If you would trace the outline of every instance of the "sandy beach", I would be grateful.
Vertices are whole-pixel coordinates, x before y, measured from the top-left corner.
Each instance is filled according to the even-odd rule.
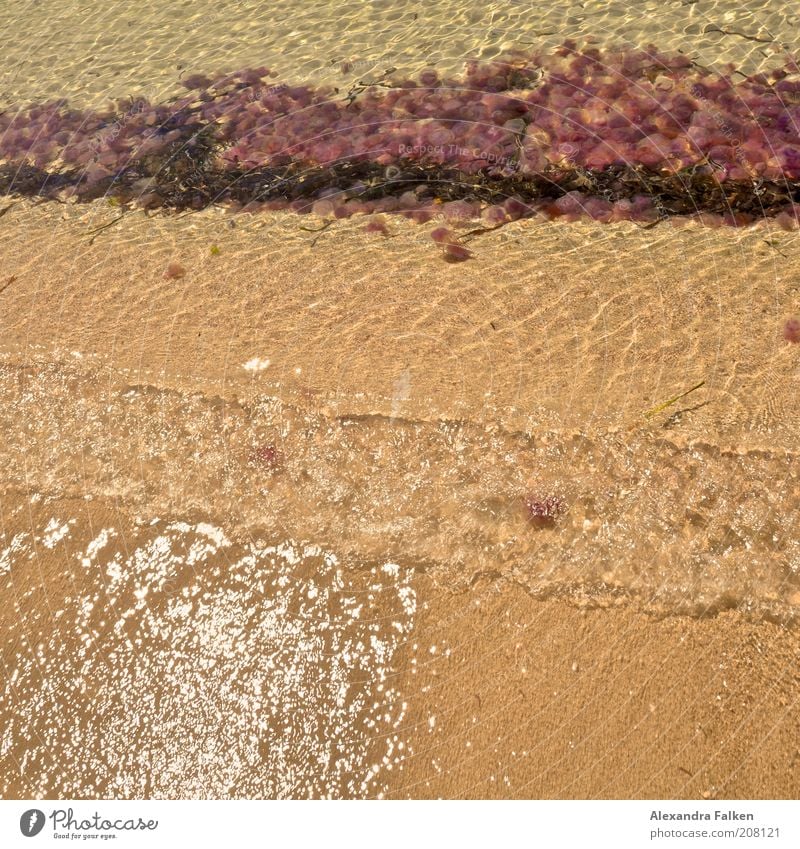
[[[796,351],[778,332],[791,302],[797,239],[789,233],[614,225],[593,238],[590,225],[543,223],[476,240],[476,261],[454,268],[405,221],[392,238],[363,234],[349,221],[315,234],[319,222],[201,213],[175,219],[135,213],[94,234],[118,214],[98,206],[57,209],[20,202],[4,217],[2,268],[13,281],[3,296],[4,654],[8,678],[3,795],[150,796],[381,795],[395,797],[791,797],[797,789],[798,657],[794,443]],[[340,639],[360,644],[352,610],[332,614],[307,587],[328,552],[341,574],[327,599],[367,599],[363,620],[384,636],[379,651],[355,651],[343,670],[322,644],[312,663],[300,650],[324,621],[341,623]],[[326,706],[342,680],[350,681],[338,732],[351,743],[338,767],[315,774],[289,733],[255,718],[298,710],[308,737],[325,736]],[[565,493],[570,509],[555,528],[530,528],[519,499],[532,486]],[[197,718],[195,695],[219,687],[220,675],[240,683],[219,711],[231,712],[224,725]],[[293,659],[279,680],[241,690],[258,661],[288,642]],[[646,419],[642,413],[701,378],[707,383],[693,404]],[[251,604],[276,592],[295,623],[253,621]],[[272,581],[274,552],[289,541],[290,584],[255,591],[256,576]],[[186,634],[185,660],[160,681],[165,635]],[[186,765],[170,741],[196,735],[209,759]],[[202,643],[209,667],[192,663],[192,630],[203,633],[204,610],[215,624]],[[231,715],[242,730],[239,769],[227,769]],[[144,690],[96,684],[118,667]],[[248,648],[241,656],[221,635],[239,628]],[[162,270],[175,258],[187,269],[184,278],[165,281]],[[219,566],[247,590],[232,603]],[[78,721],[86,743],[60,751]],[[143,723],[134,743],[122,730],[133,714]],[[309,678],[321,672],[324,692],[309,697]],[[382,592],[370,592],[370,569],[383,576]],[[22,727],[38,731],[33,751]],[[322,550],[304,565],[306,545]],[[715,279],[714,295],[695,283]]]
[[[0,200],[0,590],[0,798],[796,798],[800,789],[800,482],[797,465],[800,349],[782,336],[785,321],[800,312],[800,241],[771,222],[731,230],[671,219],[657,225],[526,219],[483,233],[470,221],[455,225],[475,256],[466,263],[447,263],[427,227],[389,215],[387,235],[364,232],[364,215],[342,220],[286,213],[233,214],[222,206],[178,214],[123,208],[106,201],[58,203],[8,197]],[[280,40],[256,3],[186,12],[153,8],[111,30],[104,12],[83,21],[71,47],[40,48],[42,18],[28,15],[15,49],[30,60],[3,63],[0,98],[5,105],[64,95],[83,106],[139,91],[162,98],[175,94],[182,72],[282,62],[289,78],[336,83],[387,62],[412,72],[433,62],[456,68],[468,54],[489,58],[518,39],[522,4],[463,11],[456,40],[444,4],[426,16],[411,4],[359,4],[292,18],[296,3],[276,6]],[[690,44],[703,58],[762,66],[792,34],[792,19],[770,2],[733,21],[732,4],[669,6],[669,48]],[[617,7],[550,12],[540,24],[556,40],[590,31],[643,43],[648,9],[617,23]],[[531,521],[531,504],[551,500],[559,509],[544,522]],[[770,35],[772,43],[723,36],[714,26]],[[143,51],[123,62],[120,44]],[[6,26],[25,4],[9,4]],[[377,49],[376,23],[389,35]],[[311,50],[312,32],[328,33]]]

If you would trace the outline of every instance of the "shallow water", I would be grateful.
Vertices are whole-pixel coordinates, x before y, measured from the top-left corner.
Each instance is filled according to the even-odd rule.
[[[734,60],[747,74],[768,65],[774,55],[794,46],[798,17],[786,4],[763,0],[745,5],[731,0],[674,0],[666,3],[648,0],[633,7],[623,0],[552,3],[496,2],[482,4],[440,3],[423,6],[409,1],[331,2],[309,5],[301,0],[279,0],[267,9],[257,0],[187,2],[167,5],[148,0],[132,10],[114,3],[86,10],[62,5],[49,0],[35,4],[11,0],[0,10],[0,30],[13,35],[0,76],[0,101],[5,103],[65,96],[78,103],[104,104],[108,98],[140,93],[159,98],[177,92],[180,75],[266,64],[288,79],[345,85],[390,67],[412,74],[433,63],[443,72],[460,71],[465,58],[492,58],[509,48],[533,44],[553,47],[567,38],[596,37],[600,42],[638,46],[654,43],[662,50],[684,50],[711,67]]]
[[[357,561],[395,560],[438,576],[451,587],[467,587],[482,575],[500,576],[522,583],[537,596],[562,595],[603,603],[613,596],[629,596],[639,604],[664,613],[706,614],[730,607],[792,621],[800,587],[800,549],[797,514],[791,507],[800,496],[794,453],[782,447],[734,450],[657,427],[524,432],[478,421],[400,416],[399,397],[389,414],[340,414],[259,394],[227,398],[122,381],[110,371],[31,365],[0,370],[5,405],[2,426],[7,437],[0,456],[8,488],[66,498],[100,497],[114,500],[127,513],[203,517],[243,540],[263,535],[324,541],[342,555]],[[567,511],[543,526],[530,519],[524,499],[561,498]]]

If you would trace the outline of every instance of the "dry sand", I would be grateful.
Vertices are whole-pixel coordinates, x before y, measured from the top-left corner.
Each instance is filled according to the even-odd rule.
[[[55,207],[18,202],[2,219],[3,431],[3,655],[8,683],[3,701],[3,795],[73,796],[712,797],[794,797],[798,789],[798,557],[796,443],[798,350],[781,339],[782,321],[797,305],[797,237],[787,233],[527,222],[476,238],[474,261],[447,265],[423,228],[392,221],[392,238],[362,234],[357,218],[329,226],[312,217],[232,217],[216,210],[178,218],[131,213],[103,230],[120,212],[103,205]],[[552,528],[533,528],[525,519],[519,498],[530,490],[564,493],[570,509]],[[649,420],[643,412],[701,379],[706,386]],[[163,279],[169,261],[182,263],[185,277]]]

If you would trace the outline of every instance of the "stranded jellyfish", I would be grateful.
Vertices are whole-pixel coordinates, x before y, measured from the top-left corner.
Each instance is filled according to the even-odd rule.
[[[163,275],[164,279],[180,279],[185,275],[186,271],[182,265],[176,262],[170,262],[167,267]]]
[[[793,317],[785,321],[783,329],[783,338],[794,345],[800,343],[800,319]]]
[[[567,504],[561,496],[554,494],[546,494],[530,493],[523,498],[526,515],[529,522],[537,527],[548,527],[553,525],[557,519],[567,511]]]

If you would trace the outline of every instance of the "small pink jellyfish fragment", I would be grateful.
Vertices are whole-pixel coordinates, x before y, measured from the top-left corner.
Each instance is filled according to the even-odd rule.
[[[176,262],[170,262],[167,267],[163,275],[164,279],[180,279],[185,275],[186,271],[182,265]]]
[[[389,232],[383,217],[379,215],[372,218],[363,228],[364,232],[369,233],[379,233],[385,236],[389,235]]]
[[[800,319],[793,317],[785,321],[783,329],[783,338],[794,345],[800,343]]]
[[[448,228],[440,226],[431,231],[430,235],[432,239],[444,248],[443,254],[446,261],[451,262],[460,262],[472,258],[473,254],[469,249],[460,243],[456,235]]]
[[[269,470],[275,470],[281,467],[283,463],[283,456],[273,443],[260,446],[253,451],[250,456],[250,463],[254,466]]]
[[[330,200],[322,199],[313,203],[312,208],[313,213],[321,217],[326,217],[334,213],[334,205]]]
[[[430,234],[432,239],[439,244],[456,244],[457,240],[455,234],[448,228],[441,226],[433,229]]]
[[[450,262],[460,262],[472,258],[473,254],[467,247],[459,244],[447,244],[444,249],[444,259]]]
[[[439,82],[439,78],[437,73],[434,69],[430,68],[424,70],[420,75],[420,81],[422,85],[431,87],[436,86]]]
[[[556,519],[567,511],[567,504],[561,496],[553,494],[544,495],[536,494],[528,494],[523,498],[527,519],[534,525],[538,527],[548,527],[553,525]]]
[[[493,205],[484,209],[482,213],[482,217],[485,222],[491,225],[500,225],[506,223],[508,220],[508,216],[504,207],[500,205]]]
[[[415,210],[411,210],[409,213],[411,220],[418,224],[423,224],[429,222],[434,216],[433,210],[428,209],[419,209]]]
[[[530,207],[517,198],[513,197],[508,197],[503,205],[508,215],[512,220],[516,220],[525,216],[530,211]]]
[[[212,84],[212,80],[207,76],[200,74],[194,74],[185,78],[182,82],[183,86],[188,89],[206,89]]]
[[[458,200],[445,203],[441,206],[441,211],[448,220],[467,220],[476,216],[478,210],[477,206],[464,200]]]
[[[785,211],[783,211],[776,216],[775,220],[779,227],[784,230],[791,231],[798,229],[798,219],[794,216]]]

